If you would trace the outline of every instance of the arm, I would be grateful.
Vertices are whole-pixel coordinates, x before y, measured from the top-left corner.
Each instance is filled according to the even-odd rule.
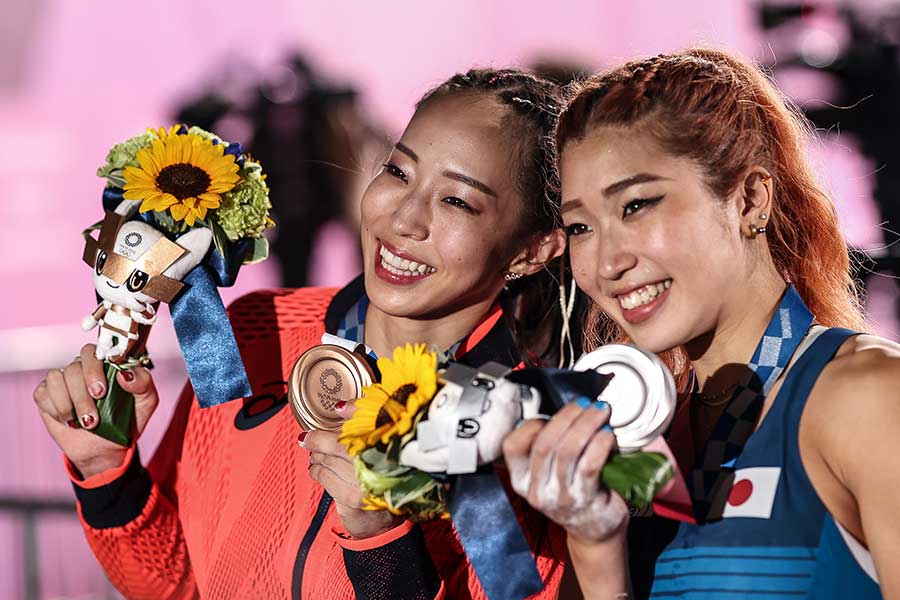
[[[143,312],[131,310],[131,318],[138,323],[146,325],[153,325],[157,319],[158,315],[152,304],[147,304],[145,309]]]
[[[108,309],[107,301],[102,301],[93,312],[82,320],[81,326],[84,331],[88,331],[97,325],[106,313]]]
[[[135,445],[129,449],[121,466],[101,472],[82,480],[71,460],[66,463],[79,503],[78,510],[89,545],[116,588],[128,598],[192,598],[198,595],[185,542],[179,521],[175,485],[176,462],[180,457],[181,441],[192,399],[189,385],[183,392],[169,428],[148,468],[142,467]]]
[[[538,419],[528,420],[504,440],[503,451],[510,473],[513,489],[532,505],[568,531],[568,551],[584,598],[630,598],[630,586],[625,539],[629,517],[627,504],[616,494],[599,485],[600,473],[615,445],[615,439],[610,430],[603,426],[608,422],[610,410],[606,404],[600,401],[568,404],[547,422]]]
[[[619,598],[624,599],[631,598],[625,529],[623,529],[606,540],[599,542],[577,537],[570,533],[567,544],[573,567],[580,587],[585,598]]]
[[[364,539],[355,539],[345,531],[334,530],[338,544],[342,549],[346,571],[358,598],[394,600],[429,598],[440,600],[446,597],[445,588],[430,557],[421,527],[404,520],[401,524],[379,535]]]
[[[383,510],[365,510],[352,458],[338,441],[336,432],[314,431],[302,436],[299,445],[309,453],[310,476],[324,487],[334,500],[335,508],[344,528],[331,531],[342,550],[346,571],[358,597],[369,598],[414,599],[443,597],[441,581],[430,558],[422,531],[419,526]]]
[[[806,450],[804,460],[817,491],[836,520],[865,546],[872,555],[884,598],[900,598],[900,514],[896,511],[900,503],[900,461],[896,459],[900,449],[900,346],[868,336],[861,336],[848,344],[849,348],[830,364],[817,383],[801,423],[801,450]]]

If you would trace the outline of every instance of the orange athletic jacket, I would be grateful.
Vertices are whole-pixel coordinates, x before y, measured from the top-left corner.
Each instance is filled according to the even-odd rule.
[[[296,358],[319,341],[326,328],[333,332],[348,308],[364,293],[359,279],[336,295],[333,289],[306,289],[257,292],[239,299],[228,310],[255,397],[203,409],[199,408],[189,384],[181,396],[171,423],[154,457],[144,469],[133,445],[121,467],[81,480],[75,468],[65,461],[79,501],[79,514],[90,546],[115,586],[128,598],[295,599],[403,598],[485,598],[484,593],[450,522],[442,521],[414,525],[408,522],[378,537],[357,541],[346,534],[324,489],[308,475],[308,455],[296,442],[300,429],[287,406],[285,383]],[[564,534],[509,492],[546,587],[533,598],[556,598],[565,556]],[[513,366],[519,363],[518,355],[498,309],[487,318],[460,348],[461,360],[477,366],[491,359]]]

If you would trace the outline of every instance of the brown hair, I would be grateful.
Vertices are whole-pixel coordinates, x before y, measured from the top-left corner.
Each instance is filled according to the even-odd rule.
[[[665,151],[694,160],[703,170],[707,187],[722,199],[735,190],[747,168],[758,164],[772,173],[773,200],[765,238],[776,267],[788,281],[792,282],[819,322],[827,326],[842,326],[860,330],[869,330],[858,300],[856,285],[850,274],[848,248],[840,231],[834,205],[817,184],[803,153],[803,140],[813,132],[806,119],[757,67],[725,52],[711,49],[695,49],[628,63],[577,84],[559,122],[555,141],[560,154],[568,141],[583,139],[590,128],[606,125],[636,127],[652,135]],[[595,306],[589,312],[584,340],[593,347],[622,337],[616,325]],[[677,374],[688,366],[685,355],[675,350],[666,358]]]

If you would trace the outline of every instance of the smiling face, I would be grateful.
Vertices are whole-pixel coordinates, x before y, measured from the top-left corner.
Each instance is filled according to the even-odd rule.
[[[365,285],[372,304],[392,316],[419,318],[442,317],[471,306],[492,303],[503,286],[505,271],[530,241],[520,234],[524,204],[515,187],[514,142],[506,129],[508,109],[486,95],[456,94],[432,99],[419,108],[382,169],[364,192],[361,208]]]
[[[749,271],[748,254],[741,235],[741,217],[737,198],[719,199],[705,185],[701,170],[691,160],[665,153],[649,134],[635,129],[603,126],[589,131],[583,140],[566,143],[560,162],[563,220],[568,233],[573,271],[578,285],[640,346],[652,352],[661,352],[689,342],[714,330],[740,303],[741,282]]]
[[[147,224],[137,220],[125,222],[119,229],[112,247],[98,248],[92,264],[95,290],[105,301],[139,312],[146,310],[147,306],[163,299],[168,302],[170,298],[159,292],[165,292],[165,285],[160,285],[160,280],[168,278],[179,281],[204,258],[212,242],[212,234],[208,228],[196,228],[181,236],[176,243],[168,242],[160,232]]]

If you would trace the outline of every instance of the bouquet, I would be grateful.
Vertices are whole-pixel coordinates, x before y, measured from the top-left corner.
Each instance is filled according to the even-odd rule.
[[[474,472],[502,456],[502,439],[522,420],[553,412],[566,402],[582,396],[605,399],[609,396],[615,427],[617,412],[627,415],[615,429],[621,451],[613,455],[600,475],[604,485],[638,508],[646,508],[674,475],[673,464],[664,453],[643,451],[639,448],[658,436],[669,425],[674,406],[674,386],[667,372],[647,372],[651,380],[640,382],[645,390],[661,389],[664,402],[652,402],[632,395],[632,402],[641,403],[637,411],[622,407],[636,386],[617,370],[620,361],[606,370],[594,364],[582,371],[531,369],[513,372],[493,362],[476,369],[455,363],[438,365],[437,355],[422,345],[397,348],[392,359],[378,359],[382,382],[365,387],[353,414],[344,424],[339,439],[354,458],[366,508],[388,510],[416,521],[448,516],[449,476]],[[644,352],[635,357],[633,349],[625,351],[634,359],[646,358]],[[612,347],[602,350],[608,356]],[[671,391],[671,403],[665,401]]]
[[[180,125],[148,131],[113,146],[97,174],[108,181],[103,196],[106,217],[85,231],[84,261],[93,268],[93,280],[99,303],[94,312],[83,319],[82,329],[100,328],[96,357],[106,363],[108,394],[97,402],[101,423],[92,431],[117,443],[129,445],[134,400],[116,384],[115,372],[150,363],[145,346],[150,327],[156,321],[158,302],[168,303],[195,392],[202,406],[209,406],[252,394],[217,287],[232,285],[241,265],[258,262],[268,257],[268,244],[262,232],[275,225],[268,213],[271,206],[262,168],[235,143],[229,143],[200,128]],[[100,231],[97,239],[90,234]]]

